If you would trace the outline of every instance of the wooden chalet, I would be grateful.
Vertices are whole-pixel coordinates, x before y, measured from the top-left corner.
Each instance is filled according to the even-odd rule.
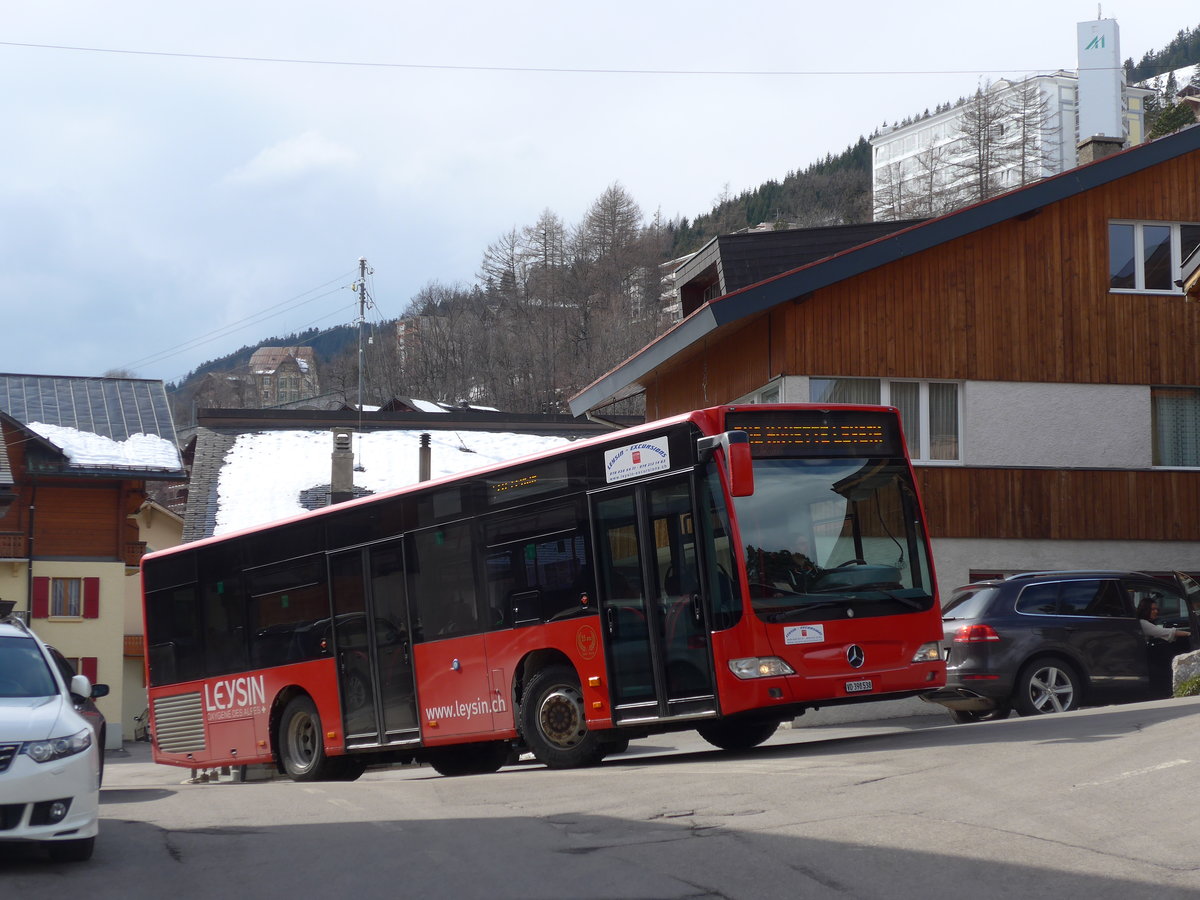
[[[718,403],[878,401],[900,407],[923,490],[941,583],[947,588],[981,575],[1080,567],[1200,571],[1200,308],[1195,295],[1195,253],[1200,241],[1200,127],[1191,127],[943,217],[921,222],[813,260],[798,255],[792,270],[703,300],[713,281],[680,288],[684,297],[700,295],[677,325],[571,399],[571,412],[580,416],[641,392],[649,419]],[[722,257],[719,241],[696,256]]]
[[[161,381],[0,374],[0,599],[14,600],[39,635],[75,662],[79,673],[110,685],[111,695],[98,702],[108,721],[109,746],[120,746],[127,605],[146,544],[137,517],[146,500],[147,483],[184,478],[165,390]]]

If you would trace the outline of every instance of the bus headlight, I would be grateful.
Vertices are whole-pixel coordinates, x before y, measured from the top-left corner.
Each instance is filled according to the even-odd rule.
[[[735,676],[741,679],[750,679],[794,674],[794,670],[784,661],[777,657],[752,657],[729,660],[729,667]]]
[[[940,661],[942,658],[940,642],[929,642],[922,644],[912,659],[912,663],[933,662]]]

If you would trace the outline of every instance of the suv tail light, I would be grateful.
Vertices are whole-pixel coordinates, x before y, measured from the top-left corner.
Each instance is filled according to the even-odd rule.
[[[953,641],[967,643],[993,641],[999,641],[1000,637],[991,625],[983,624],[961,626],[955,633]]]

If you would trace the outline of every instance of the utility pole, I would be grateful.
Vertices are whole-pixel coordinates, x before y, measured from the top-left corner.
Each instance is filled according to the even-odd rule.
[[[374,271],[368,268],[365,257],[359,259],[359,278],[354,287],[359,296],[359,311],[357,320],[358,332],[358,388],[357,405],[361,415],[363,407],[363,374],[365,365],[364,335],[365,323],[365,309],[370,301],[366,285],[366,276]]]

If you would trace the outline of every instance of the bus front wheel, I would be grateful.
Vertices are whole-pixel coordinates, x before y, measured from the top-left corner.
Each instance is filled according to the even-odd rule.
[[[336,759],[328,757],[324,750],[322,729],[319,715],[313,701],[307,696],[302,695],[293,698],[285,707],[279,723],[278,746],[282,764],[286,773],[296,781],[340,780],[350,775],[340,758]],[[353,778],[362,773],[360,768]]]
[[[526,686],[520,709],[521,731],[527,746],[537,759],[549,768],[574,768],[593,765],[599,762],[605,754],[605,748],[594,732],[588,731],[582,695],[578,679],[572,668],[560,665],[546,668],[536,673]]]
[[[718,748],[729,751],[741,751],[750,749],[763,743],[775,733],[780,723],[774,720],[762,721],[718,720],[697,725],[697,732],[707,742]]]

